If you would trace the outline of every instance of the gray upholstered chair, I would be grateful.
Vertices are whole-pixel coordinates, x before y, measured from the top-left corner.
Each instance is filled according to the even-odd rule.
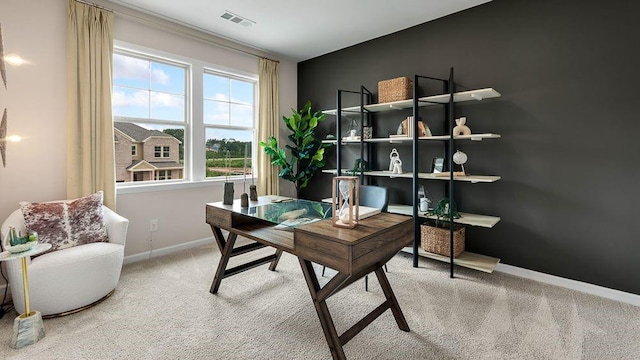
[[[380,208],[382,212],[387,212],[389,199],[388,191],[386,187],[377,186],[369,185],[361,185],[359,192],[359,205],[375,208]],[[368,274],[365,278],[365,290],[368,291]],[[326,269],[324,265],[322,271],[322,275],[323,277]],[[385,270],[387,270],[386,263],[384,266]]]

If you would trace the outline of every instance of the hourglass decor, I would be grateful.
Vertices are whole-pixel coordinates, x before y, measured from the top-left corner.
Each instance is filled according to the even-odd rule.
[[[332,223],[334,227],[354,228],[357,224],[357,220],[359,216],[359,177],[355,176],[337,176],[333,178],[332,187],[332,197],[333,201],[332,210]]]

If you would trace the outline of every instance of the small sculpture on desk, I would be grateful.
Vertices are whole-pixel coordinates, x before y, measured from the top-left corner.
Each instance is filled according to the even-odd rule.
[[[252,201],[258,201],[258,198],[256,185],[252,184],[250,187],[249,200]],[[252,181],[253,183],[253,179],[252,177]]]
[[[455,119],[456,124],[457,124],[453,129],[453,136],[464,135],[470,135],[471,131],[469,127],[465,125],[466,123],[466,117],[461,117],[457,119]]]
[[[224,185],[223,204],[226,205],[232,205],[234,197],[234,183],[229,181],[229,171],[230,157],[230,153],[227,149],[225,156],[225,160],[226,176]]]

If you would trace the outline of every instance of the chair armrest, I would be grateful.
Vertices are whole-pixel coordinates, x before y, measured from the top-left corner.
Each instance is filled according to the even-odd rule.
[[[129,223],[128,219],[116,213],[107,207],[103,205],[104,218],[110,243],[114,243],[118,244],[125,245],[127,232]]]

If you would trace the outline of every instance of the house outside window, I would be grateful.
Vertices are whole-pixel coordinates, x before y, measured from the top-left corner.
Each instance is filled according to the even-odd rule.
[[[257,148],[256,130],[257,124],[257,75],[217,67],[201,61],[133,45],[116,42],[114,53],[113,88],[113,106],[116,155],[116,182],[142,182],[216,179],[227,180],[231,177],[252,176],[252,159]]]
[[[148,181],[184,178],[185,166],[182,148],[184,144],[184,131],[188,124],[188,113],[186,105],[189,100],[187,88],[189,71],[189,66],[186,64],[117,49],[114,54],[113,87],[112,103],[114,118],[114,132],[116,139],[116,182]],[[130,149],[127,154],[123,149]]]

